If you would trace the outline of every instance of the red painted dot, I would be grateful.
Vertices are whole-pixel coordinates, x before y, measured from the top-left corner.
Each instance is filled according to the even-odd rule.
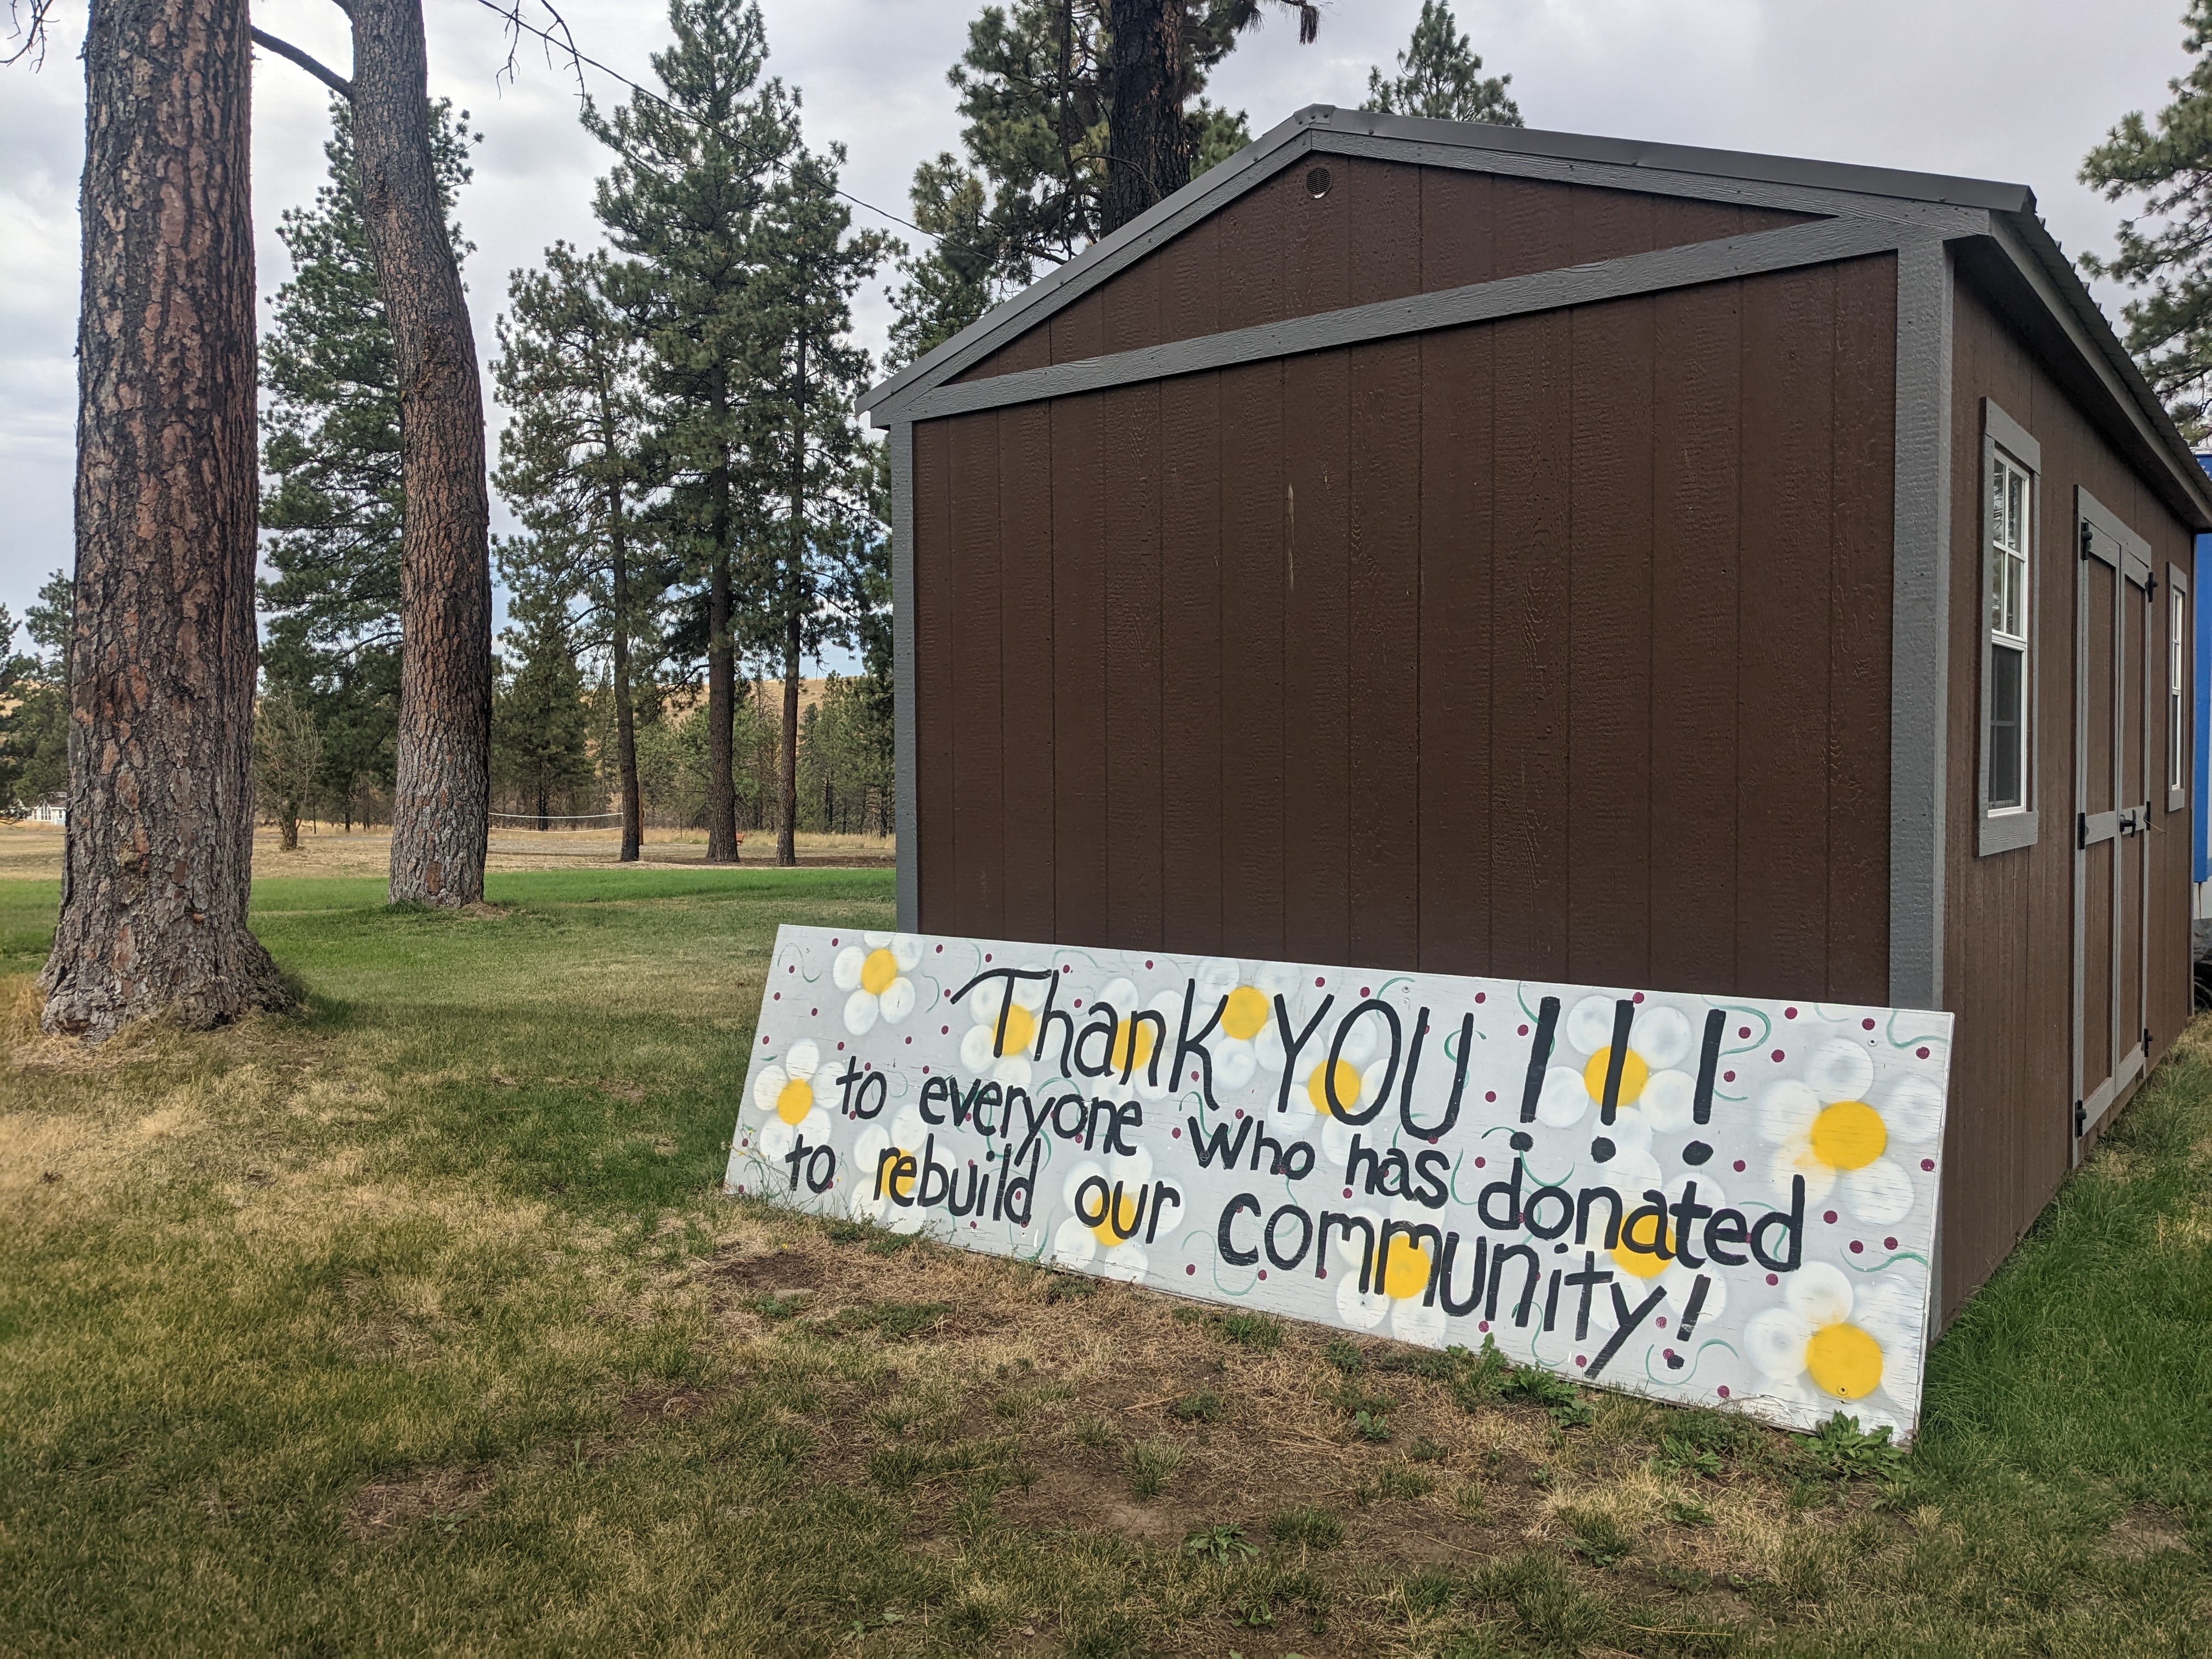
[[[1664,1329],[1668,1322],[1663,1316],[1656,1320],[1655,1323],[1656,1328]]]
[[[1180,1127],[1171,1129],[1171,1138],[1180,1139],[1181,1133]]]
[[[1190,1079],[1194,1083],[1200,1081],[1200,1074],[1196,1072],[1193,1072],[1190,1075]]]
[[[1349,1188],[1343,1188],[1343,1196],[1348,1199],[1352,1196],[1352,1189]]]
[[[1863,1028],[1869,1030],[1875,1029],[1876,1023],[1871,1017],[1863,1020]]]
[[[1364,998],[1368,997],[1370,994],[1370,988],[1365,987],[1362,987],[1359,994]]]
[[[1823,1212],[1823,1219],[1826,1224],[1834,1224],[1838,1219],[1838,1212],[1833,1210],[1829,1210]]]
[[[1474,1168],[1480,1169],[1486,1166],[1486,1158],[1478,1156],[1474,1160]]]
[[[1733,1083],[1736,1079],[1736,1074],[1732,1070],[1723,1073],[1723,1081]]]
[[[1325,1267],[1316,1269],[1316,1278],[1325,1280],[1328,1276]]]
[[[1739,1036],[1742,1038],[1748,1038],[1751,1035],[1750,1027],[1745,1026],[1739,1029]]]
[[[1083,1002],[1081,999],[1077,999],[1073,1002],[1073,1006],[1078,1009],[1083,1007]]]
[[[839,944],[839,939],[834,935],[830,944],[834,946]]]
[[[1930,1051],[1927,1047],[1922,1047],[1916,1049],[1917,1057],[1923,1060],[1929,1059]]]
[[[1186,1275],[1194,1275],[1196,1270],[1194,1264],[1186,1264]]]
[[[837,1046],[839,1050],[842,1051],[845,1048],[845,1043],[841,1041]]]
[[[1315,981],[1316,988],[1320,988],[1325,986],[1325,978],[1317,976]]]
[[[1924,1172],[1932,1172],[1936,1167],[1933,1160],[1929,1158],[1923,1158],[1920,1166]]]
[[[762,1042],[764,1046],[769,1043],[770,1040],[768,1036],[763,1036]]]
[[[1794,1006],[1786,1006],[1784,1012],[1785,1018],[1794,1020],[1797,1016],[1798,1010]]]
[[[1850,1252],[1856,1255],[1863,1253],[1863,1245],[1862,1242],[1857,1240],[1852,1240],[1849,1246]]]
[[[1677,1357],[1675,1352],[1670,1348],[1662,1351],[1662,1358],[1671,1364]]]
[[[940,1026],[940,1030],[941,1034],[949,1034],[949,1025]]]
[[[1723,1384],[1719,1386],[1717,1390],[1718,1397],[1724,1399],[1729,1397],[1730,1391],[1729,1387]]]
[[[795,974],[795,965],[796,964],[787,967],[787,972],[792,974]],[[836,941],[833,939],[832,944],[835,945]]]
[[[984,959],[987,963],[994,959],[991,953],[986,953]]]
[[[1782,1062],[1786,1056],[1784,1050],[1778,1048],[1771,1052],[1771,1060],[1777,1063]]]
[[[1574,1362],[1578,1367],[1586,1366],[1587,1359],[1585,1356],[1577,1355]]]
[[[941,954],[944,950],[944,946],[940,944],[935,947],[936,952]]]
[[[781,1001],[781,994],[773,994],[773,1000]]]
[[[1479,1322],[1478,1327],[1479,1332],[1487,1332],[1490,1328],[1486,1321]]]
[[[1246,1115],[1242,1108],[1236,1110],[1235,1115],[1237,1119],[1241,1119]]]
[[[1474,1000],[1479,1005],[1486,1002],[1486,994],[1477,992]]]
[[[1528,1035],[1529,1027],[1524,1024],[1519,1026],[1517,1034],[1522,1036]]]
[[[909,1036],[902,1039],[905,1044],[910,1047],[913,1038]]]
[[[1486,1102],[1494,1103],[1497,1098],[1496,1091],[1486,1091]]]
[[[1733,1167],[1735,1170],[1739,1173],[1744,1171],[1747,1166],[1745,1161],[1740,1159],[1735,1161]]]
[[[1883,1244],[1886,1249],[1894,1250],[1898,1248],[1899,1241],[1895,1237],[1888,1237],[1884,1238]]]
[[[1153,967],[1155,963],[1151,959],[1146,959],[1145,965],[1148,969]]]
[[[1064,964],[1061,970],[1064,975],[1072,973],[1072,964]]]
[[[1771,1286],[1778,1285],[1778,1277],[1775,1274],[1771,1273],[1765,1276],[1766,1283]]]
[[[1263,1281],[1267,1279],[1267,1270],[1263,1268],[1259,1270],[1257,1276],[1259,1279]]]
[[[1632,1000],[1635,1004],[1640,1004],[1645,1000],[1644,993],[1633,993]]]

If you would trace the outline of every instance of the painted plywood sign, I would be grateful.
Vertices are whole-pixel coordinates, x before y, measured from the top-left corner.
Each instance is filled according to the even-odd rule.
[[[1577,1379],[1683,1402],[1730,1406],[1801,1429],[1843,1411],[1912,1432],[1926,1340],[1950,1034],[1948,1014],[788,927],[779,933],[727,1173],[732,1189],[1022,1259],[1431,1346],[1495,1342],[1510,1358]]]

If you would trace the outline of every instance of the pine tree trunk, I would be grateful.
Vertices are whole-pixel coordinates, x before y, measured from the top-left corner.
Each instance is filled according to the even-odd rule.
[[[299,847],[299,814],[295,805],[288,803],[280,821],[280,851],[296,852]]]
[[[250,58],[246,9],[210,0],[94,0],[83,52],[87,76],[74,632],[70,648],[70,789],[62,902],[52,952],[41,976],[44,1029],[102,1041],[131,1018],[162,1013],[203,1029],[288,1000],[274,963],[246,926],[254,810],[250,767],[257,648],[253,579],[258,522],[255,274],[249,183]]]
[[[803,325],[797,337],[795,398],[793,404],[793,451],[791,489],[791,566],[786,581],[781,820],[776,862],[783,867],[796,866],[797,748],[802,618],[799,609],[805,593],[807,337]]]
[[[738,862],[732,742],[735,666],[731,629],[731,478],[726,447],[723,460],[710,477],[710,527],[714,552],[710,576],[708,660],[709,780],[708,795],[708,863]],[[726,389],[718,373],[711,393],[717,444],[726,444]]]
[[[1192,155],[1179,94],[1184,15],[1183,0],[1109,0],[1109,22],[1112,94],[1109,120],[1109,173],[1102,203],[1102,233],[1111,234],[1189,182]]]
[[[615,499],[611,517],[611,586],[613,684],[623,831],[619,862],[639,861],[641,844],[641,799],[637,764],[634,708],[630,680],[629,592],[626,538],[618,484],[612,488]]]
[[[354,33],[353,119],[367,232],[392,339],[401,393],[403,494],[402,598],[403,653],[392,832],[391,902],[456,907],[482,901],[487,845],[492,674],[487,487],[483,411],[473,334],[433,168],[421,0],[347,0]]]

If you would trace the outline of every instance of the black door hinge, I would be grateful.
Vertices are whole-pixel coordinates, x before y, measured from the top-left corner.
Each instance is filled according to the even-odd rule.
[[[2142,1040],[2144,1051],[2147,1058],[2152,1048],[2154,1040],[2151,1029],[2147,1026],[2142,1030]]]
[[[2077,1140],[2086,1133],[2086,1109],[2084,1102],[2079,1099],[2074,1103],[2073,1115],[2074,1135]]]
[[[2088,815],[2085,812],[2077,814],[2077,849],[2086,849],[2088,844]]]
[[[2154,574],[2147,578],[2145,591],[2147,604],[2154,599],[2159,580],[2160,580]]]

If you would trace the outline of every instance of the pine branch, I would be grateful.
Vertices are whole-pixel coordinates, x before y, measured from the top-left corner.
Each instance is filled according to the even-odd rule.
[[[301,49],[270,34],[258,27],[251,28],[252,38],[256,44],[302,68],[350,102],[354,95],[352,82]],[[51,0],[36,0],[41,5],[51,3]]]

